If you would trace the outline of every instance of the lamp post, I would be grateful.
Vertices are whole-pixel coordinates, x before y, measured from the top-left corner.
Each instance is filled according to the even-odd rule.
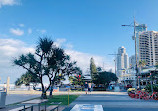
[[[115,65],[115,75],[116,73],[116,56],[121,54],[107,54],[110,55],[114,55],[115,57],[115,61],[114,59]]]
[[[136,35],[136,27],[135,16],[134,19],[134,25],[121,25],[124,26],[134,27],[134,38],[133,38],[135,41],[135,57],[136,65],[135,66],[137,67],[135,67],[137,79],[138,81],[138,88],[140,88],[140,82],[138,74],[138,69],[137,56],[137,48]]]
[[[152,73],[156,72],[154,71],[155,72],[150,71],[150,81],[152,94],[153,94],[153,83],[152,79],[153,77]]]

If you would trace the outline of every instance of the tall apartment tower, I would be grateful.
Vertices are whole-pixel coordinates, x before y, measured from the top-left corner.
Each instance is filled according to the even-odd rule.
[[[158,64],[158,32],[156,31],[145,31],[147,32],[142,32],[139,36],[139,50],[140,60],[144,60],[146,62],[147,66],[152,66],[156,64],[157,62]]]
[[[122,74],[124,74],[126,69],[128,69],[128,53],[127,55],[126,50],[123,46],[118,48],[117,62],[117,77],[121,77]]]
[[[129,68],[134,70],[136,65],[135,55],[133,55],[129,57]]]
[[[135,31],[136,35],[136,42],[137,56],[138,60],[136,61],[139,61],[139,56],[140,58],[139,51],[139,35],[143,32],[147,31],[147,25],[145,24],[137,24],[136,22],[135,29],[136,33]]]

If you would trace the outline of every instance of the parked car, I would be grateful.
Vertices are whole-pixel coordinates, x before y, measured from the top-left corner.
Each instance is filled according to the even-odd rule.
[[[35,88],[36,91],[42,91],[42,89],[40,88]]]
[[[0,87],[0,91],[3,91],[5,89],[2,87]]]
[[[132,88],[132,86],[133,85],[129,84],[125,86],[125,89]]]

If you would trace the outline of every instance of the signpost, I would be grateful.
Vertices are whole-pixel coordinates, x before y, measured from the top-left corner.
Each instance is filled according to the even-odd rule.
[[[7,78],[7,79],[6,92],[7,94],[9,91],[9,87],[10,81],[10,77]]]
[[[69,105],[69,96],[70,86],[66,86],[66,87],[68,90],[68,107]]]

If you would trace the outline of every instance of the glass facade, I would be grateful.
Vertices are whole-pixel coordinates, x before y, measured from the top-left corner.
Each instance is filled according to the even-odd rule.
[[[147,31],[147,25],[145,24],[135,24],[135,29],[136,33],[135,31],[136,35],[136,46],[137,52],[136,50],[137,54],[137,58],[139,62],[139,57],[140,59],[139,54],[139,34],[142,32]]]

